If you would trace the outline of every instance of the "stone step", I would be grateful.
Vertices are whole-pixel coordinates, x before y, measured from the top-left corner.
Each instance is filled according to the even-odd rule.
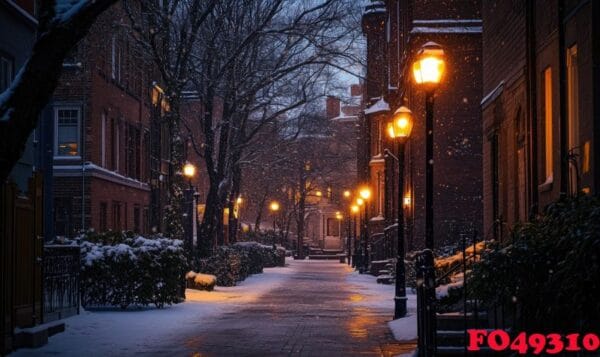
[[[438,314],[437,319],[437,329],[447,331],[451,330],[456,331],[460,331],[464,330],[465,326],[465,319],[463,313],[459,312],[460,313],[448,313]],[[486,312],[481,312],[476,316],[472,313],[467,313],[466,328],[488,328],[488,320]]]
[[[15,348],[38,348],[48,343],[48,337],[52,336],[65,330],[65,323],[62,321],[56,321],[29,328],[15,330]]]
[[[378,276],[376,280],[377,283],[380,284],[390,285],[395,283],[395,279],[392,276],[388,275],[380,275],[382,276]]]
[[[489,347],[481,347],[481,351],[466,351],[464,346],[446,346],[438,345],[436,353],[436,356],[474,356],[478,357],[499,356],[507,356],[511,353],[502,353],[491,350]]]

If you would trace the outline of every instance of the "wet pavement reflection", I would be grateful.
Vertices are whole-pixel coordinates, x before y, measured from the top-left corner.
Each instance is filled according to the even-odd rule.
[[[391,356],[409,352],[414,349],[415,343],[397,343],[387,325],[393,313],[390,309],[367,305],[369,296],[362,294],[359,287],[346,281],[351,268],[335,262],[305,261],[295,263],[297,272],[285,283],[253,302],[221,315],[199,323],[197,334],[193,336],[183,336],[179,346],[165,346],[162,352],[166,354],[187,355],[197,357],[230,356]]]

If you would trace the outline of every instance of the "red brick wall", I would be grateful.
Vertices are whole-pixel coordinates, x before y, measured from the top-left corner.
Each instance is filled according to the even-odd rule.
[[[120,3],[115,5],[100,16],[92,27],[89,34],[81,43],[67,62],[81,63],[81,67],[70,66],[65,68],[53,97],[53,104],[65,103],[79,105],[82,109],[81,144],[82,160],[56,160],[55,165],[81,165],[81,161],[89,162],[102,167],[102,115],[106,115],[105,138],[105,169],[124,176],[128,175],[128,162],[127,143],[135,131],[139,131],[139,145],[134,160],[140,167],[131,171],[131,178],[143,182],[148,182],[149,176],[148,144],[144,140],[150,136],[144,134],[150,130],[150,85],[153,79],[151,70],[145,70],[148,66],[148,61],[135,50],[131,39],[129,45],[125,45],[126,36],[117,37],[117,42],[123,49],[120,81],[112,78],[111,56],[113,35],[125,33],[125,28],[118,24],[126,20]],[[85,228],[99,228],[99,212],[100,202],[107,202],[108,208],[107,229],[113,229],[112,218],[112,201],[123,202],[121,210],[121,229],[134,229],[133,210],[135,206],[139,206],[141,217],[144,208],[149,205],[150,192],[96,178],[85,177]],[[81,229],[81,193],[78,199],[72,195],[82,190],[82,177],[57,177],[54,184],[55,199],[59,201],[73,197],[72,212],[74,228]],[[118,148],[118,165],[112,156],[112,149]],[[119,127],[118,136],[113,139],[112,131],[114,127]],[[144,225],[140,217],[140,229]]]

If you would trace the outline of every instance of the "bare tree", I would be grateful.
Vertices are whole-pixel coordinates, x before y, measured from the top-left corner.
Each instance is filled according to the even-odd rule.
[[[47,0],[41,2],[40,16],[37,33],[38,37],[34,45],[31,56],[17,75],[12,85],[4,92],[0,94],[0,181],[6,180],[10,172],[22,155],[28,138],[36,127],[39,119],[39,114],[48,101],[57,85],[62,69],[63,61],[69,53],[88,32],[95,19],[117,0],[102,0],[90,1],[86,0],[70,1]]]
[[[254,137],[267,125],[282,119],[323,95],[323,78],[330,74],[328,68],[338,66],[338,58],[347,58],[346,50],[353,39],[356,29],[347,29],[344,22],[350,11],[352,2],[344,0],[332,0],[301,2],[287,0],[247,0],[240,2],[225,2],[217,4],[212,14],[208,17],[201,41],[194,52],[195,64],[194,85],[203,100],[204,113],[200,119],[202,132],[192,137],[203,141],[194,145],[205,161],[210,183],[204,218],[200,228],[201,237],[210,244],[223,243],[222,228],[222,211],[239,191],[241,177],[241,163],[245,160],[244,153]],[[214,115],[214,97],[222,98],[223,107],[221,115]]]
[[[125,9],[130,21],[130,25],[137,41],[143,49],[145,54],[150,56],[161,77],[161,85],[167,98],[169,108],[164,119],[168,127],[170,147],[170,157],[169,174],[170,180],[168,202],[163,217],[166,234],[174,238],[182,238],[183,232],[182,218],[183,182],[181,171],[183,164],[183,146],[181,122],[181,114],[182,94],[189,85],[190,68],[192,51],[199,38],[199,33],[205,21],[213,10],[218,0],[172,0],[154,1],[124,0]]]

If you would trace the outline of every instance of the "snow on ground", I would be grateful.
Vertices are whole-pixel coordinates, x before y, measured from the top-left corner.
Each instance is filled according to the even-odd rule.
[[[65,319],[66,331],[50,338],[48,345],[36,350],[20,349],[11,355],[16,356],[47,355],[54,354],[78,356],[85,355],[102,356],[130,354],[160,343],[191,332],[208,317],[229,311],[242,304],[254,301],[271,290],[281,285],[294,271],[293,267],[287,266],[282,268],[265,268],[264,273],[251,276],[235,287],[216,287],[212,292],[192,290],[186,290],[186,302],[166,307],[162,309],[148,308],[122,310],[114,309],[84,311],[79,315]]]
[[[394,307],[395,285],[376,284],[376,278],[368,274],[360,274],[356,271],[348,274],[348,282],[358,286],[360,290],[366,297],[357,303],[366,307],[384,309],[389,309],[393,311]],[[417,338],[416,300],[416,295],[409,289],[407,289],[407,303],[408,313],[406,317],[388,322],[388,324],[393,333],[397,341],[411,341]]]

